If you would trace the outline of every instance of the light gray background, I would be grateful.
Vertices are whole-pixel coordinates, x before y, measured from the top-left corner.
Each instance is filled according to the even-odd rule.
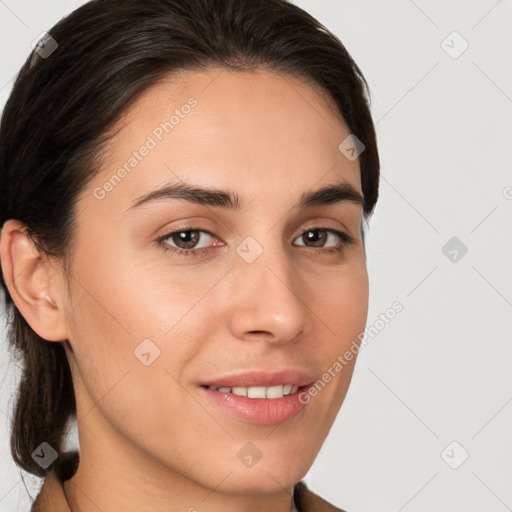
[[[397,300],[405,307],[360,353],[350,390],[334,425],[306,480],[312,489],[340,507],[352,512],[383,511],[512,511],[512,269],[512,58],[512,4],[511,0],[417,1],[295,0],[337,34],[363,70],[370,84],[382,164],[381,196],[370,225],[367,260],[371,279],[369,326]],[[71,1],[0,0],[0,106],[6,101],[12,81],[36,37],[83,2]],[[8,451],[7,414],[16,374],[8,371],[3,329],[0,350],[0,512],[29,510],[30,500]],[[469,249],[454,263],[441,249],[454,236]],[[38,479],[26,479],[33,496],[38,487]],[[459,462],[466,451],[470,457],[457,469],[450,468]],[[455,59],[465,41],[470,47]]]

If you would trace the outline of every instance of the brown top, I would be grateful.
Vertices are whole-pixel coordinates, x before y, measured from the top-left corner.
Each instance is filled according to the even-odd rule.
[[[30,512],[71,512],[64,493],[63,485],[63,481],[69,478],[75,473],[78,466],[79,456],[79,452],[73,451],[59,455],[59,464],[55,464],[47,474],[42,487],[33,504]],[[335,507],[308,489],[304,481],[299,481],[294,488],[294,498],[295,504],[299,512],[344,512],[343,510]]]

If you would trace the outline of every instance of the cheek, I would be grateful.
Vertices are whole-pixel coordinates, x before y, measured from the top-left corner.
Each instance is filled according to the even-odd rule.
[[[111,310],[111,304],[107,303],[90,282],[79,284],[75,281],[72,291],[73,300],[67,313],[69,336],[69,340],[72,350],[73,365],[78,373],[74,375],[76,391],[81,397],[91,397],[93,404],[102,398],[128,370],[126,361],[130,354],[131,337],[122,327],[115,317],[116,312]]]
[[[330,390],[325,394],[327,399],[325,405],[329,407],[328,402],[331,401],[337,404],[333,411],[337,409],[343,400],[350,383],[361,341],[361,336],[364,331],[367,319],[369,288],[366,264],[362,262],[345,270],[335,273],[329,281],[329,285],[323,286],[323,293],[316,293],[318,300],[315,307],[323,327],[323,332],[328,333],[321,345],[322,355],[321,359],[324,372],[322,378]]]
[[[369,287],[366,264],[362,262],[338,271],[334,270],[332,274],[328,279],[324,279],[322,287],[312,288],[312,293],[316,299],[317,309],[320,317],[336,343],[329,345],[339,350],[354,339],[363,331],[366,323],[368,309]]]
[[[151,381],[151,388],[146,387],[144,392],[160,396],[159,384],[173,379],[164,372],[168,368],[177,379],[181,378],[181,370],[197,351],[197,344],[191,336],[191,321],[200,322],[195,307],[201,297],[211,284],[192,285],[180,271],[155,271],[151,263],[137,261],[133,256],[108,260],[108,255],[114,251],[104,250],[105,256],[89,254],[76,260],[74,278],[71,282],[73,299],[66,313],[69,320],[70,342],[82,375],[94,389],[90,388],[89,393],[95,397],[99,397],[127,372],[131,371],[130,379],[142,389]],[[150,365],[145,365],[143,359],[151,361]],[[131,393],[139,393],[134,388]]]
[[[116,301],[107,301],[109,295],[106,286],[100,292],[91,287],[86,293],[80,286],[74,290],[72,319],[69,339],[73,350],[74,381],[80,409],[78,418],[82,431],[97,429],[99,415],[106,418],[109,424],[137,438],[144,437],[148,439],[147,445],[169,436],[178,436],[181,427],[173,422],[177,411],[187,410],[187,395],[182,393],[180,384],[182,361],[190,356],[186,350],[175,350],[177,346],[158,338],[162,326],[150,315],[158,315],[158,310],[146,301],[136,300],[128,294]]]

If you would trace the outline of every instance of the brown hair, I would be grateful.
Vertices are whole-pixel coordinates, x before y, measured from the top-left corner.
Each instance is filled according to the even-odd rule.
[[[362,73],[339,39],[309,14],[285,0],[92,0],[53,26],[46,47],[34,50],[21,68],[3,112],[0,129],[0,225],[12,218],[22,221],[41,253],[61,258],[66,262],[72,248],[76,198],[98,170],[100,151],[108,141],[108,131],[138,95],[173,72],[186,69],[205,69],[216,66],[232,70],[253,70],[258,68],[303,77],[329,94],[352,133],[365,144],[365,151],[359,156],[365,219],[370,216],[378,199],[379,163],[375,131],[369,108],[369,88]],[[34,461],[31,454],[44,440],[61,454],[67,423],[76,413],[72,378],[62,343],[44,341],[34,332],[14,305],[2,276],[9,318],[9,340],[13,356],[22,362],[23,369],[16,398],[11,435],[11,454],[18,466],[35,475],[42,476],[47,472]]]

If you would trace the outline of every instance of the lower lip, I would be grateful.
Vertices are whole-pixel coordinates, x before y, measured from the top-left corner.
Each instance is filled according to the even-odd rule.
[[[246,396],[241,396],[230,393],[216,391],[203,386],[200,387],[201,391],[205,394],[207,398],[234,415],[238,418],[250,423],[261,425],[274,425],[279,424],[296,416],[303,411],[306,405],[299,401],[299,394],[309,387],[307,385],[299,388],[295,393],[278,398],[272,399],[250,398]]]

